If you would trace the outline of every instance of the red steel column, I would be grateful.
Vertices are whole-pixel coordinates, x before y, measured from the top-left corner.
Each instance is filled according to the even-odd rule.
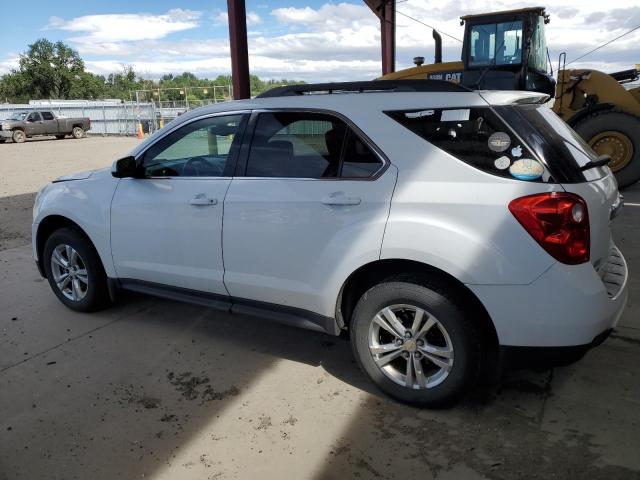
[[[390,73],[395,71],[395,0],[390,0],[385,3],[382,9],[381,22],[382,71],[383,75]]]
[[[382,64],[382,71],[383,75],[395,71],[395,0],[363,0],[380,20],[381,28],[381,42]]]
[[[250,98],[250,87],[246,21],[246,9],[244,0],[227,0],[230,43],[232,70],[233,98],[237,100]]]

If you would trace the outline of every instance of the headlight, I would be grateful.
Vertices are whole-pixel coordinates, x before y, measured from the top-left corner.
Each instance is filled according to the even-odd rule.
[[[2,130],[10,130],[10,124],[6,123],[2,123],[0,126]]]

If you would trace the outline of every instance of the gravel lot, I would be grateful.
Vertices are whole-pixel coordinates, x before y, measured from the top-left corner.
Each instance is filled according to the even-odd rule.
[[[630,300],[622,320],[612,337],[575,365],[544,372],[524,371],[510,374],[499,386],[479,388],[455,408],[433,412],[400,405],[375,392],[352,361],[347,340],[193,306],[128,294],[116,307],[90,316],[69,311],[58,302],[34,267],[29,250],[31,210],[36,190],[55,177],[70,172],[108,166],[138,142],[135,138],[95,138],[77,140],[40,140],[0,146],[0,359],[0,479],[112,479],[116,478],[191,479],[261,478],[324,479],[366,478],[511,479],[539,478],[640,479],[640,307],[640,187],[631,188],[625,195],[628,205],[615,225],[615,236],[632,269]]]

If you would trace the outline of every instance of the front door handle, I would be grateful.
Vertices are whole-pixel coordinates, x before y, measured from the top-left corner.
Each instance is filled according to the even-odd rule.
[[[326,205],[359,205],[361,202],[361,198],[348,196],[343,192],[335,192],[331,194],[324,197],[321,202]]]
[[[199,206],[212,206],[217,204],[217,199],[207,197],[204,193],[200,193],[200,194],[195,195],[189,202],[190,205]]]

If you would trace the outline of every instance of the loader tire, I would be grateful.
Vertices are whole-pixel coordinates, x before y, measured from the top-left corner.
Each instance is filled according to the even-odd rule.
[[[631,114],[614,110],[595,113],[578,122],[574,127],[577,133],[599,154],[608,154],[611,158],[610,167],[614,174],[620,188],[627,187],[640,180],[640,118]]]

